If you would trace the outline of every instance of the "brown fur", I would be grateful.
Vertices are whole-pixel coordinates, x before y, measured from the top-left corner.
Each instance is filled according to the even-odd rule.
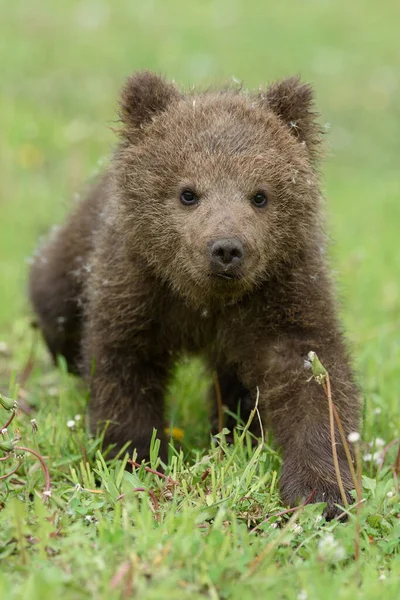
[[[318,169],[320,131],[315,119],[312,89],[295,78],[275,83],[262,92],[244,93],[237,90],[182,94],[175,86],[146,71],[130,77],[122,91],[120,142],[103,178],[38,255],[30,274],[30,295],[52,355],[64,354],[71,369],[79,372],[91,383],[91,426],[110,421],[106,440],[120,446],[130,439],[142,459],[147,458],[153,426],[158,430],[164,461],[167,455],[164,434],[164,393],[173,364],[182,352],[201,353],[219,373],[225,401],[233,410],[238,399],[247,393],[253,403],[258,387],[260,409],[264,425],[270,427],[283,451],[282,498],[293,506],[316,489],[314,501],[327,501],[327,516],[336,514],[335,503],[341,502],[332,461],[327,401],[322,390],[304,367],[304,357],[313,349],[330,372],[334,399],[347,434],[360,425],[357,393],[337,316],[324,249]],[[243,264],[234,272],[236,279],[227,280],[215,275],[210,265],[210,244],[219,239],[240,240],[245,253]],[[346,489],[353,487],[342,448],[338,439],[338,455]],[[200,199],[196,206],[184,206],[180,201],[181,189],[191,188]],[[250,200],[260,190],[268,194],[267,207],[255,209]]]

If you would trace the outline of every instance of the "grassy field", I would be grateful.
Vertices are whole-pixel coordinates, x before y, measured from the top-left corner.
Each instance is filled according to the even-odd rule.
[[[55,598],[221,599],[274,598],[285,600],[399,598],[400,581],[400,494],[394,471],[400,426],[400,194],[399,171],[400,141],[400,83],[398,29],[400,6],[398,2],[308,0],[286,3],[233,0],[192,2],[73,0],[63,3],[52,0],[0,0],[0,168],[0,393],[17,398],[22,406],[0,443],[21,435],[17,444],[43,456],[51,482],[51,496],[43,503],[44,474],[40,461],[28,452],[14,475],[0,481],[0,598],[29,600]],[[228,447],[223,438],[210,442],[205,397],[209,382],[200,362],[182,364],[170,391],[171,423],[183,437],[181,451],[171,446],[169,480],[143,469],[126,472],[124,459],[106,463],[99,452],[100,440],[90,438],[85,425],[86,392],[78,381],[53,368],[41,343],[35,344],[25,290],[28,258],[41,236],[67,212],[70,201],[110,153],[114,140],[110,127],[115,116],[116,96],[124,77],[139,68],[151,68],[187,86],[239,79],[249,88],[296,72],[314,84],[326,128],[329,150],[324,175],[332,260],[342,304],[342,313],[363,392],[364,408],[362,439],[364,505],[360,517],[360,557],[356,561],[357,523],[353,510],[347,524],[323,522],[321,505],[307,506],[302,512],[282,516],[278,493],[280,458],[268,444],[253,450],[247,436]],[[0,477],[19,464],[18,458],[0,462]],[[0,405],[0,427],[11,416]],[[31,419],[36,419],[39,431],[32,430]]]

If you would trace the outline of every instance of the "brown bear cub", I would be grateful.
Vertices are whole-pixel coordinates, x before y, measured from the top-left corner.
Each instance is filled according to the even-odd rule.
[[[121,138],[105,174],[38,254],[30,272],[30,297],[52,356],[64,355],[70,369],[81,374],[91,385],[90,417],[93,429],[109,421],[105,440],[119,447],[130,440],[140,459],[147,459],[153,427],[159,432],[162,460],[166,460],[167,443],[164,434],[164,394],[173,365],[181,353],[201,353],[220,378],[224,404],[236,412],[238,400],[247,394],[254,404],[257,393],[263,426],[270,427],[283,452],[282,499],[293,506],[314,492],[313,501],[326,501],[328,518],[338,513],[335,503],[342,504],[332,459],[328,406],[322,387],[312,378],[303,361],[314,350],[330,373],[333,397],[346,434],[359,428],[358,396],[338,319],[326,258],[318,171],[321,133],[314,110],[312,89],[295,78],[283,80],[260,91],[245,93],[237,89],[183,93],[176,86],[151,73],[142,71],[129,78],[120,95]],[[347,492],[353,487],[339,435],[336,443],[342,477]]]

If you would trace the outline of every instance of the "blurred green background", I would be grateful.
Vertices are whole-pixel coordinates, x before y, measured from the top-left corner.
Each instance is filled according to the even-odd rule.
[[[271,2],[252,0],[155,1],[53,0],[0,0],[0,63],[1,67],[0,120],[0,338],[9,338],[16,320],[29,315],[25,292],[27,261],[40,236],[67,211],[71,200],[109,154],[114,142],[113,125],[118,91],[125,77],[137,69],[150,68],[186,86],[202,86],[234,79],[243,81],[245,87],[257,87],[282,76],[298,74],[315,86],[318,105],[327,131],[328,154],[324,170],[324,190],[326,194],[329,230],[333,238],[332,261],[338,280],[344,318],[364,387],[373,404],[389,408],[399,417],[397,382],[400,368],[400,195],[399,174],[400,140],[400,46],[399,41],[400,5],[398,0],[388,0],[384,3],[336,0],[304,0],[300,2]]]

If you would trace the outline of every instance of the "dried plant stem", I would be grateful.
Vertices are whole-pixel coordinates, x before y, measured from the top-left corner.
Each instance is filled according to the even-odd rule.
[[[37,452],[27,447],[15,446],[13,450],[21,452],[26,452],[30,453],[36,457],[39,461],[43,470],[45,479],[45,490],[43,494],[43,501],[46,502],[50,495],[50,488],[51,484],[49,472],[48,468],[42,456]]]
[[[332,403],[335,420],[339,431],[349,467],[354,486],[357,492],[357,496],[359,495],[361,498],[361,490],[358,490],[358,479],[349,448],[349,447],[344,431],[337,409],[334,403]]]
[[[362,468],[361,447],[359,442],[355,444],[356,465],[357,469],[357,482],[356,491],[357,495],[356,518],[356,523],[355,538],[354,542],[355,546],[355,562],[359,561],[360,555],[360,541],[361,529],[360,514],[361,510],[362,490]]]
[[[155,511],[158,511],[160,507],[157,499],[154,493],[150,490],[142,487],[140,487],[132,489],[132,492],[143,492],[148,493],[150,497]],[[125,493],[123,493],[118,496],[117,501],[118,501],[125,497]]]
[[[221,392],[218,376],[217,372],[214,372],[213,377],[215,389],[218,417],[218,431],[221,432],[223,428],[223,410]]]
[[[323,388],[326,394],[328,401],[329,412],[330,428],[332,451],[334,465],[337,481],[341,496],[344,507],[347,507],[347,497],[344,488],[341,476],[340,471],[337,453],[334,422],[333,405],[330,382],[329,373],[326,373],[325,380],[323,384]]]
[[[277,518],[284,515],[289,514],[303,508],[304,507],[310,503],[316,491],[316,489],[314,489],[304,503],[301,505],[288,509],[282,511],[271,515],[258,524],[252,529],[250,530],[250,534],[254,533],[261,525],[267,522],[272,518],[276,517]]]
[[[12,410],[12,413],[10,417],[4,426],[0,428],[0,431],[4,431],[2,430],[7,429],[15,417],[16,415],[16,410]]]
[[[293,514],[281,530],[278,536],[266,545],[265,549],[250,562],[248,571],[243,577],[248,577],[252,575],[259,567],[263,561],[283,540],[287,533],[298,519],[304,508],[311,500],[315,492],[314,489],[305,503],[293,509]]]
[[[15,468],[11,471],[8,473],[4,475],[0,476],[0,480],[4,480],[6,479],[15,473],[18,469],[22,463],[22,461],[19,461]]]
[[[164,474],[159,471],[152,469],[134,461],[130,459],[126,462],[137,468],[141,468],[143,466],[144,470],[147,472],[151,473],[160,477],[166,480],[170,483],[174,485],[178,485],[178,482],[173,479],[169,476]]]
[[[400,442],[395,462],[394,473],[396,477],[399,475],[400,471]]]

